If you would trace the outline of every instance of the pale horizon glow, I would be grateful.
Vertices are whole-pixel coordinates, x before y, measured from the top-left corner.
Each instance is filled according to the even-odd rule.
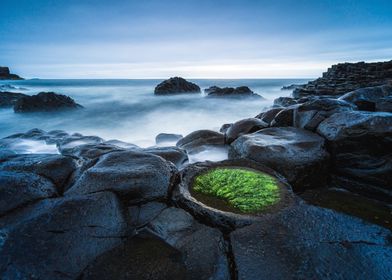
[[[175,76],[190,78],[224,78],[229,79],[252,78],[317,78],[333,64],[344,62],[373,61],[392,60],[392,2],[385,0],[349,0],[345,1],[335,0],[288,0],[274,1],[270,0],[250,1],[219,0],[213,1],[204,0],[172,1],[163,3],[157,0],[133,1],[120,0],[115,2],[103,0],[90,1],[62,0],[53,1],[3,0],[0,12],[0,65],[9,66],[13,72],[27,78],[59,78],[98,79],[110,78],[129,79],[160,79]]]

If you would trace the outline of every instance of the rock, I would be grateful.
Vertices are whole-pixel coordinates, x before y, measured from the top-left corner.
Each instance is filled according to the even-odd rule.
[[[283,90],[293,90],[297,88],[305,86],[302,84],[292,84],[288,86],[284,86],[280,89]]]
[[[261,274],[265,279],[387,279],[391,275],[392,259],[392,252],[390,242],[390,230],[368,224],[360,220],[328,210],[302,204],[292,208],[286,208],[275,214],[263,217],[262,220],[250,226],[235,230],[230,235],[233,256],[238,274],[238,279],[260,279]]]
[[[77,167],[75,162],[72,158],[66,157],[60,155],[44,154],[23,154],[21,155],[16,155],[9,157],[4,161],[0,160],[0,171],[12,171],[20,173],[33,173],[38,175],[51,181],[55,185],[58,192],[61,194],[69,178],[76,169]]]
[[[0,249],[0,279],[76,279],[86,266],[97,257],[120,244],[126,232],[126,223],[120,203],[114,194],[107,192],[103,192],[85,196],[77,196],[65,198],[46,199],[0,219],[2,241]]]
[[[311,131],[315,131],[320,123],[325,119],[337,112],[352,111],[358,108],[350,103],[343,100],[325,98],[323,99],[314,99],[298,105],[294,111],[294,119],[293,126],[306,129]]]
[[[171,134],[165,133],[161,133],[157,135],[155,139],[156,144],[160,144],[169,142],[175,142],[175,143],[182,138],[183,138],[183,136],[179,134]]]
[[[145,204],[139,205],[134,205],[128,208],[129,211],[130,221],[131,226],[135,228],[140,228],[144,227],[150,222],[158,216],[165,209],[169,207],[165,204],[160,202],[150,202]]]
[[[123,149],[139,149],[139,147],[137,145],[129,143],[114,139],[106,141],[105,141],[102,143],[109,145],[113,145]]]
[[[376,106],[375,110],[379,112],[388,112],[392,113],[392,97],[386,97],[388,98],[383,98],[379,99],[377,103],[376,102]]]
[[[57,192],[55,187],[49,180],[32,173],[21,173],[5,171],[0,171],[0,217],[9,211],[25,205],[29,203],[37,201],[41,199],[57,196]]]
[[[65,149],[61,149],[62,155],[68,156],[79,159],[88,160],[92,160],[96,159],[105,154],[116,151],[121,151],[125,150],[116,146],[107,144],[99,143],[101,144],[97,144],[93,143],[95,144],[90,144],[78,145],[72,148]]]
[[[270,123],[270,126],[273,127],[280,127],[293,126],[294,124],[294,113],[298,105],[292,105],[278,112]],[[263,118],[265,118],[264,115]]]
[[[0,108],[7,107],[13,107],[17,102],[20,98],[27,96],[27,95],[21,93],[9,92],[0,92]]]
[[[63,137],[57,140],[56,143],[59,150],[62,154],[72,154],[72,152],[79,149],[78,146],[89,145],[87,144],[94,145],[95,145],[103,143],[104,141],[103,139],[97,136],[84,136],[80,134],[74,134],[72,135]],[[111,145],[105,145],[114,148],[117,148]]]
[[[200,87],[195,84],[188,81],[180,77],[174,77],[169,79],[162,82],[155,87],[154,94],[157,95],[168,95],[172,94],[189,93],[199,93],[201,92]]]
[[[265,112],[263,112],[256,116],[255,118],[261,119],[261,120],[269,125],[270,125],[272,121],[276,116],[279,113],[284,109],[282,108],[272,108]]]
[[[264,128],[268,127],[268,124],[259,119],[255,118],[247,118],[249,119],[244,119],[236,122],[231,126],[228,129],[226,133],[226,143],[229,144],[231,143],[239,137],[245,134],[247,134],[255,132]]]
[[[332,171],[336,176],[337,184],[341,187],[363,195],[385,201],[391,201],[392,197],[392,157],[391,153],[392,149],[392,114],[381,112],[366,112],[354,111],[337,113],[320,123],[317,132],[322,136],[326,138],[328,142],[328,146],[334,162]]]
[[[392,97],[392,85],[382,85],[384,86],[371,87],[358,89],[354,91],[345,94],[338,99],[343,100],[355,104],[359,110],[370,111],[375,111],[378,103],[380,102],[384,102],[385,98]]]
[[[218,228],[227,233],[235,229],[249,225],[256,221],[259,217],[278,210],[281,208],[289,207],[296,202],[294,198],[290,187],[282,176],[273,170],[265,166],[251,160],[245,159],[236,159],[217,162],[202,162],[189,165],[181,171],[181,182],[173,189],[173,199],[177,205],[191,213],[198,220],[214,228]],[[270,209],[263,213],[259,213],[249,214],[232,211],[232,209],[227,209],[227,206],[220,201],[211,199],[208,205],[199,199],[192,191],[193,182],[195,177],[211,169],[225,167],[231,168],[234,167],[259,171],[270,175],[276,179],[280,188],[280,192],[281,200]]]
[[[219,132],[223,133],[227,133],[225,132],[234,124],[230,123],[227,123],[229,124],[223,124],[219,130]]]
[[[328,166],[328,152],[325,150],[324,139],[316,134],[301,129],[288,127],[282,128],[267,128],[251,134],[241,136],[231,144],[231,149],[229,152],[229,158],[245,158],[250,159],[265,165],[275,170],[284,175],[296,191],[322,186],[326,183]]]
[[[22,80],[24,79],[15,74],[11,74],[9,68],[7,67],[0,67],[0,80]]]
[[[171,162],[179,168],[183,166],[187,161],[188,163],[188,157],[185,151],[177,147],[152,147],[154,148],[149,148],[142,150],[145,152],[153,154],[161,157]]]
[[[155,219],[150,223],[148,227],[163,240],[174,248],[181,252],[187,272],[187,279],[223,279],[230,279],[229,268],[226,256],[227,252],[226,244],[222,234],[218,229],[211,228],[196,222],[190,214],[181,209],[172,207],[165,210]]]
[[[221,133],[209,130],[199,130],[191,133],[181,139],[177,142],[176,146],[187,151],[187,153],[195,153],[199,152],[203,150],[205,146],[225,146],[225,137],[223,133]]]
[[[316,96],[329,95],[338,97],[344,94],[361,88],[378,86],[390,83],[392,80],[392,61],[383,62],[367,63],[363,62],[355,63],[343,63],[334,65],[325,72],[322,77],[310,82],[305,85],[294,90],[293,95],[294,98],[299,98],[313,95]]]
[[[66,110],[73,109],[77,109],[84,108],[78,104],[71,98],[67,96],[54,93],[55,92],[41,92],[36,95],[30,96],[26,96],[19,98],[14,106],[14,111],[17,113],[29,112],[50,111]]]
[[[211,87],[204,90],[207,94],[208,97],[248,97],[259,98],[263,98],[263,97],[255,93],[246,86],[242,86],[234,88],[230,87],[221,88],[216,86]]]
[[[175,167],[160,157],[147,153],[136,151],[123,151],[119,152],[112,152],[101,156],[96,164],[84,172],[77,181],[64,195],[85,194],[106,191],[111,191],[126,199],[136,203],[160,199],[166,199],[171,185],[172,176],[175,171]]]
[[[274,106],[281,107],[286,107],[297,104],[298,103],[294,98],[288,97],[279,97],[274,100]]]

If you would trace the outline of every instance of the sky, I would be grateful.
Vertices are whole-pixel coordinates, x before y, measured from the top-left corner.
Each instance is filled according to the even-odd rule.
[[[386,0],[217,0],[0,0],[0,65],[9,66],[13,72],[28,78],[164,78],[172,76],[181,76],[189,78],[312,78],[320,76],[330,65],[343,62],[392,60],[392,0]]]

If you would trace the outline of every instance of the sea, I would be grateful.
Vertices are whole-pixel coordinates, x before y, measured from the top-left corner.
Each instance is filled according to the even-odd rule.
[[[168,96],[154,96],[154,87],[163,80],[156,79],[123,80],[105,79],[96,80],[60,79],[33,79],[18,81],[0,81],[0,91],[12,91],[32,95],[45,91],[51,91],[69,96],[84,107],[84,109],[60,112],[42,113],[14,113],[13,108],[0,108],[0,138],[37,128],[47,131],[54,130],[63,130],[69,133],[80,133],[84,135],[96,135],[108,140],[115,139],[145,147],[155,146],[155,136],[160,133],[172,133],[186,135],[196,130],[203,129],[218,130],[223,124],[237,121],[241,119],[255,116],[273,104],[274,99],[281,96],[290,96],[291,90],[281,90],[282,86],[306,83],[307,79],[245,79],[237,80],[189,79],[204,89],[214,85],[224,87],[248,86],[255,92],[261,95],[265,99],[246,99],[206,98],[204,93],[200,94],[187,94]]]

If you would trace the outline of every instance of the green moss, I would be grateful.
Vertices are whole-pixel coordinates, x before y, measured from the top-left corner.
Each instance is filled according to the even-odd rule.
[[[233,207],[245,213],[259,212],[270,206],[276,204],[280,198],[280,194],[279,187],[275,178],[267,174],[250,170],[237,168],[217,168],[202,174],[195,178],[193,186],[193,191],[206,195],[215,197],[223,200]]]

